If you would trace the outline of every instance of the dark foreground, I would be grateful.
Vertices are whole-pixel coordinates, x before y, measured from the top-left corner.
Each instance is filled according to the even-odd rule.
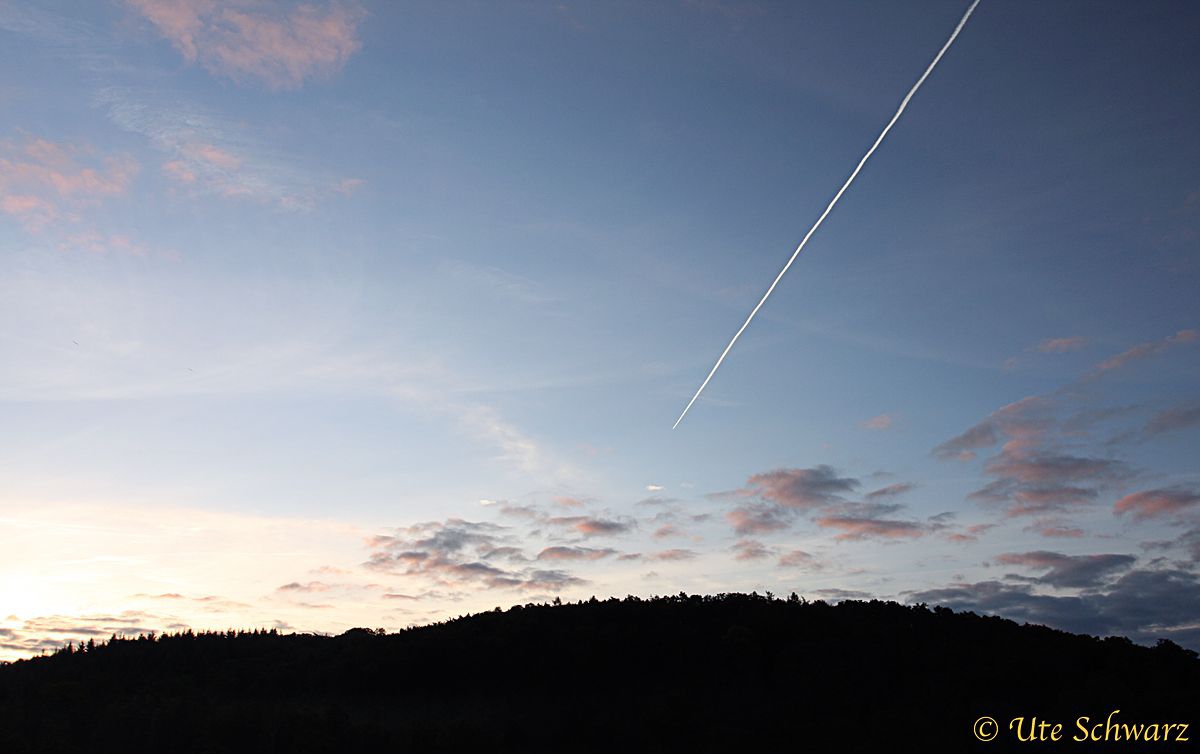
[[[0,752],[241,752],[808,751],[1179,752],[1196,750],[1200,730],[1155,729],[1159,742],[1112,742],[1113,723],[1200,723],[1200,660],[1170,642],[1146,649],[1122,639],[1099,640],[994,618],[879,602],[809,603],[735,594],[513,608],[386,636],[359,628],[337,637],[259,633],[180,635],[117,641],[0,667]],[[1013,717],[1063,723],[1060,742],[1021,743],[1007,726]],[[997,739],[978,743],[972,727],[985,714],[1000,723]],[[1074,742],[1080,716],[1110,741]]]

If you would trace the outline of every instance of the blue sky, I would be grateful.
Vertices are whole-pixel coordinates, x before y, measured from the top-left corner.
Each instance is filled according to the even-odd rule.
[[[1200,645],[1200,472],[1195,461],[1200,425],[1200,170],[1196,8],[1186,4],[984,2],[677,430],[670,426],[742,320],[963,14],[966,3],[276,3],[150,0],[90,4],[11,1],[0,4],[0,516],[3,657],[20,657],[71,638],[136,630],[270,625],[331,632],[355,625],[398,627],[477,609],[562,596],[751,590],[936,602],[1084,631]]]

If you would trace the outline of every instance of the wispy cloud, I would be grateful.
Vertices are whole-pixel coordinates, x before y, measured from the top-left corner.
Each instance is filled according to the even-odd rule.
[[[94,104],[104,110],[112,123],[123,130],[146,137],[154,148],[164,155],[161,172],[183,195],[196,197],[205,196],[262,203],[286,210],[309,210],[321,199],[339,195],[344,178],[306,168],[295,155],[282,152],[277,146],[266,144],[243,126],[233,123],[203,107],[174,95],[139,87],[107,86],[98,90],[93,98]]]
[[[861,422],[860,426],[866,429],[878,431],[888,430],[892,427],[894,420],[892,416],[885,413],[876,416],[870,419]]]
[[[55,223],[78,224],[84,221],[83,212],[109,199],[126,194],[139,170],[139,163],[127,154],[100,154],[88,146],[55,142],[40,138],[28,138],[22,143],[7,141],[0,142],[0,211],[15,219],[29,232],[39,233]]]
[[[1045,339],[1037,346],[1037,350],[1043,353],[1063,353],[1078,350],[1084,347],[1089,342],[1087,338],[1080,336]]]
[[[896,497],[908,493],[918,486],[913,483],[895,483],[872,491],[867,493],[864,498],[869,501],[876,501]]]
[[[785,568],[795,568],[809,570],[819,570],[823,567],[819,560],[813,555],[803,550],[792,550],[781,555],[778,561],[779,566]]]
[[[127,0],[128,4],[141,13],[155,28],[190,63],[198,63],[211,73],[245,84],[257,84],[270,89],[297,89],[310,79],[327,78],[342,69],[348,59],[362,47],[356,30],[366,15],[357,4],[336,3],[322,7],[312,4],[294,5],[269,5],[237,0]]]
[[[554,546],[543,549],[537,556],[537,560],[582,561],[592,561],[606,558],[615,555],[616,551],[610,548],[597,549],[593,548],[569,546]]]
[[[1200,426],[1200,406],[1196,405],[1175,407],[1158,412],[1148,421],[1143,430],[1147,436],[1153,436]]]
[[[1114,506],[1114,513],[1119,514],[1131,514],[1135,520],[1174,516],[1190,510],[1200,510],[1200,492],[1189,487],[1177,486],[1178,487],[1151,489],[1129,494],[1119,499]]]
[[[841,532],[833,538],[838,541],[854,541],[875,538],[888,540],[895,539],[916,538],[922,536],[926,531],[925,527],[916,522],[888,519],[845,516],[828,516],[818,518],[815,523],[822,528],[833,529]]]
[[[1137,557],[1122,554],[1070,555],[1049,551],[1001,554],[994,559],[997,564],[1027,567],[1032,570],[1045,572],[1036,581],[1057,587],[1095,587],[1101,585],[1117,572],[1132,567]]]
[[[1147,342],[1136,345],[1097,364],[1087,379],[1094,379],[1106,373],[1126,367],[1133,363],[1162,353],[1168,350],[1182,345],[1194,343],[1200,338],[1200,331],[1192,329],[1180,331],[1173,335],[1160,340]]]

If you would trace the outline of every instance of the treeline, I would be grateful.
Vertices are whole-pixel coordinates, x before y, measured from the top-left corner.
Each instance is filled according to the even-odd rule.
[[[679,595],[671,597],[594,600],[568,604],[527,604],[392,633],[360,627],[335,637],[270,631],[175,632],[69,645],[56,653],[0,667],[0,752],[119,751],[123,752],[572,751],[751,751],[763,748],[822,751],[988,751],[972,734],[972,724],[984,714],[1005,722],[1018,714],[1067,722],[1120,709],[1125,719],[1188,719],[1196,714],[1200,672],[1196,653],[1165,641],[1150,649],[1117,637],[1102,640],[970,613],[876,601],[830,604],[755,594]],[[1103,741],[1087,750],[1106,751]]]

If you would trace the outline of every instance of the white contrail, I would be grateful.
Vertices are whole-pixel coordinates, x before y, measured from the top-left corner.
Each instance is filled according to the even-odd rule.
[[[796,259],[808,241],[819,227],[900,117],[911,99],[955,40],[981,0],[974,0],[966,11],[948,39],[924,72],[903,99],[895,113],[820,216],[803,238],[792,255],[724,350],[673,426],[673,429],[677,427],[714,375],[734,345],[773,291],[780,280]]]

